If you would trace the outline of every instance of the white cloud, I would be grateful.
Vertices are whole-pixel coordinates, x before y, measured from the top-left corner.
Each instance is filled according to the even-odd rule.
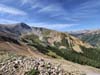
[[[63,8],[60,3],[50,4],[44,4],[42,1],[38,0],[22,0],[22,3],[29,3],[30,5],[30,9],[33,10],[35,9],[35,12],[39,14],[48,14],[47,18],[48,17],[58,19],[59,18],[60,20],[60,18],[67,21],[67,20],[70,21],[68,20],[75,21],[77,20],[72,18],[68,15],[71,14]]]
[[[53,12],[55,15],[55,12],[62,12],[64,11],[63,8],[62,8],[57,4],[53,4],[46,6],[40,9],[38,12],[48,12],[46,13]],[[56,13],[56,14],[57,14],[58,13]]]
[[[28,3],[29,0],[21,0],[22,4],[23,5],[27,3]]]
[[[6,13],[14,15],[27,15],[27,13],[23,11],[16,8],[7,6],[3,4],[0,4],[0,12],[2,13]]]
[[[18,21],[6,19],[2,19],[1,17],[0,22],[0,23],[4,24],[2,23],[8,23],[6,24],[11,23],[18,23]]]
[[[37,0],[21,0],[21,4],[24,5],[28,3],[32,3]]]
[[[41,8],[39,9],[41,9],[45,7],[41,2],[36,2],[36,1],[32,3],[31,9]]]
[[[41,27],[51,29],[52,29],[56,30],[54,29],[59,30],[64,31],[62,29],[68,28],[71,27],[78,25],[79,24],[52,24],[40,23],[27,23],[30,25],[36,27]]]
[[[53,13],[51,16],[51,17],[57,18],[62,20],[66,20],[66,21],[74,21],[75,22],[75,21],[80,21],[81,20],[84,19],[84,18],[87,19],[87,18],[95,17],[96,15],[99,14],[100,0],[95,1],[95,0],[87,1],[79,5],[78,5],[78,7],[76,7],[74,9],[70,9],[70,11],[66,9],[65,9],[65,11],[60,11],[56,13]],[[70,12],[70,11],[72,11]],[[44,10],[43,11],[44,11]],[[46,11],[46,10],[45,10]],[[95,16],[94,15],[95,15]]]
[[[73,19],[69,16],[71,14],[60,5],[58,4],[50,4],[52,5],[45,6],[38,10],[37,12],[40,13],[44,13],[48,14],[48,16],[52,18],[66,20],[67,21],[68,20],[75,21],[77,20]]]
[[[83,18],[87,17],[85,18],[90,17],[92,17],[98,13],[99,15],[100,2],[100,0],[91,0],[87,1],[79,5],[80,6],[74,9],[73,10],[74,13],[72,14],[73,16],[82,17],[83,15]]]
[[[93,13],[94,14],[99,12],[97,8],[100,7],[100,1],[99,0],[95,1],[96,0],[88,1],[84,2],[73,9],[73,7],[71,10],[71,7],[69,11],[69,9],[64,9],[60,3],[51,3],[53,4],[49,3],[47,4],[43,1],[45,0],[41,1],[43,0],[22,0],[23,5],[24,4],[29,3],[30,7],[31,10],[35,10],[35,13],[40,14],[45,14],[48,16],[45,16],[51,18],[56,19],[60,19],[66,21],[64,20],[69,21],[73,21],[71,22],[75,21],[73,22],[78,21],[79,21],[85,18],[87,18],[85,19],[93,17]],[[71,1],[73,0],[68,0]]]
[[[80,9],[90,9],[93,8],[91,9],[95,8],[100,7],[100,0],[92,0],[88,1],[80,5]]]

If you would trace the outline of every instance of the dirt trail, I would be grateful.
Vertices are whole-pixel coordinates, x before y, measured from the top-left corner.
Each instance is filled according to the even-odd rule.
[[[19,50],[8,42],[6,42],[9,46],[10,47],[14,50],[18,51],[16,50]]]
[[[88,72],[87,75],[100,75],[100,73],[90,72]]]

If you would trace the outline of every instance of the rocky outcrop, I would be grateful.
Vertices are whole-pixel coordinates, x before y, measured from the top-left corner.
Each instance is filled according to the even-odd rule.
[[[52,64],[49,62],[47,62],[43,59],[36,59],[25,57],[17,57],[19,58],[14,58],[9,60],[6,62],[0,64],[0,75],[28,75],[28,72],[32,70],[34,67],[34,70],[38,71],[38,74],[36,75],[66,75],[66,74],[62,68],[61,68],[59,64],[57,65]]]
[[[45,60],[45,59],[36,58],[26,57],[21,56],[19,57],[15,57],[11,59],[10,59],[5,62],[0,63],[0,75],[30,75],[28,73],[34,69],[36,72],[37,70],[37,74],[34,75],[83,75],[77,72],[67,72],[62,69],[60,64],[54,64],[50,62]]]

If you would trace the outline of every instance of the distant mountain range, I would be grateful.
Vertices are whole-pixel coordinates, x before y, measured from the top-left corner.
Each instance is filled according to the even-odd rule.
[[[80,34],[73,34],[73,36],[67,33],[60,32],[53,30],[42,28],[35,27],[31,27],[24,23],[18,23],[16,24],[7,25],[0,24],[0,41],[2,42],[3,46],[1,44],[0,48],[5,50],[9,49],[8,51],[10,50],[14,52],[15,50],[16,52],[18,51],[19,53],[23,52],[27,54],[31,52],[31,53],[35,51],[54,58],[63,58],[70,61],[86,65],[94,66],[95,67],[100,68],[100,50],[99,50],[95,48],[91,45],[88,43],[87,43],[88,41],[84,42],[86,41],[81,41],[81,40],[75,37],[73,37],[75,36],[79,37],[80,36],[76,36]],[[87,33],[87,35],[92,34],[90,35],[95,35],[90,33]],[[98,34],[97,33],[95,34],[99,36]],[[85,32],[84,35],[86,35]],[[79,33],[82,34],[84,33]],[[82,36],[83,38],[83,35]],[[21,52],[20,51],[21,49]]]
[[[96,47],[99,47],[100,49],[100,29],[96,29],[98,30],[86,30],[74,32],[71,32],[72,35],[79,38],[80,39],[87,42]]]

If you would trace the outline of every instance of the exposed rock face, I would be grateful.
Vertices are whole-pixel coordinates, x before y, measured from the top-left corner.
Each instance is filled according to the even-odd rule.
[[[53,46],[54,47],[58,47],[60,49],[74,50],[74,51],[79,53],[83,53],[82,48],[81,50],[81,46],[87,48],[91,48],[93,47],[89,44],[80,40],[79,39],[72,36],[66,33],[67,34],[55,31],[47,30],[39,30],[38,33],[39,31],[38,35],[36,34],[34,34],[34,32],[28,35],[25,35],[21,38],[23,38],[30,41],[32,40],[36,41],[34,40],[37,40],[46,45]],[[35,37],[37,38],[34,38]]]

